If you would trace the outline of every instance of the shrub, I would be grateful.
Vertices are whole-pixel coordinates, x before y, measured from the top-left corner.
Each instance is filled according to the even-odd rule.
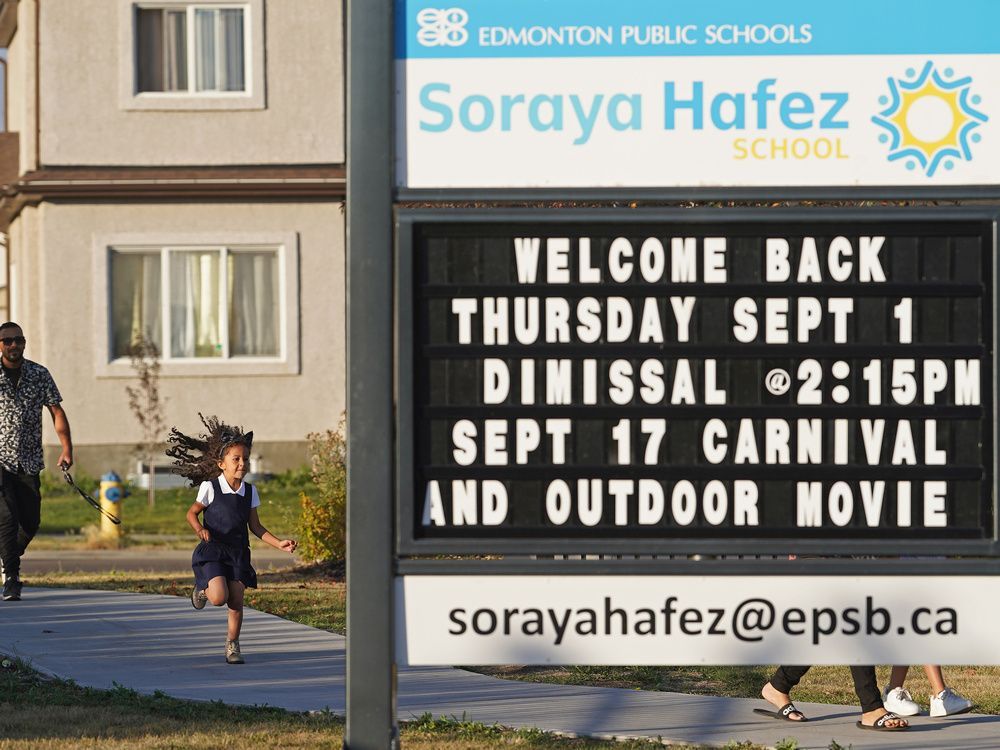
[[[312,433],[307,436],[311,458],[311,477],[314,487],[309,493],[300,492],[301,512],[298,531],[300,554],[308,561],[344,560],[346,540],[346,440],[344,435],[345,417],[342,416],[337,430],[328,430],[322,433]]]

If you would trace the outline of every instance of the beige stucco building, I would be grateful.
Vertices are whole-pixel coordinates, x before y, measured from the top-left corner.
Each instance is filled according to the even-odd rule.
[[[94,474],[112,469],[127,474],[134,462],[128,455],[142,433],[128,406],[125,386],[136,382],[127,349],[139,334],[155,342],[162,356],[161,386],[168,424],[196,430],[198,411],[255,429],[255,450],[267,471],[305,464],[305,435],[336,426],[345,403],[344,123],[342,9],[338,0],[150,0],[0,0],[0,46],[7,46],[7,130],[0,139],[0,229],[7,234],[9,311],[28,337],[26,356],[48,366],[60,387],[73,431],[78,466]],[[49,428],[44,441],[51,450],[58,443]]]

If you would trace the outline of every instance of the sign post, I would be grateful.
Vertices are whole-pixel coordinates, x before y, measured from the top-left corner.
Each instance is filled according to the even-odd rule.
[[[392,8],[389,2],[349,2],[347,8],[347,53],[348,143],[347,175],[349,200],[347,208],[348,407],[347,620],[347,725],[343,745],[350,750],[381,750],[398,745],[395,703],[395,680],[392,631],[392,480],[384,458],[393,454],[392,296],[391,71]]]

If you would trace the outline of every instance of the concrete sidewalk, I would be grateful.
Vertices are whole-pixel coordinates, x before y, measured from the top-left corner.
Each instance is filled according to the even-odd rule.
[[[37,668],[87,686],[110,688],[114,682],[147,694],[159,690],[175,697],[276,706],[299,711],[327,709],[341,715],[345,710],[345,638],[247,609],[241,643],[248,663],[232,667],[223,662],[226,610],[209,607],[197,613],[184,598],[107,592],[28,588],[21,602],[0,602],[0,652],[27,659]],[[425,712],[511,726],[593,736],[644,737],[721,746],[732,740],[747,740],[770,747],[786,736],[796,738],[801,748],[829,748],[832,740],[855,750],[894,748],[946,748],[956,750],[994,750],[1000,747],[1000,716],[967,715],[943,720],[916,717],[908,732],[879,733],[857,729],[858,707],[798,703],[812,720],[807,725],[773,721],[751,713],[762,701],[602,688],[559,686],[505,681],[450,668],[400,669],[399,680],[399,718],[408,720]]]

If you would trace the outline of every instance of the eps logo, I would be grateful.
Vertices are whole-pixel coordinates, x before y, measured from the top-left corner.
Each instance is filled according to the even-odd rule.
[[[420,28],[417,33],[417,39],[422,46],[462,46],[468,39],[468,32],[465,27],[469,19],[469,15],[464,9],[458,8],[439,9],[435,8],[425,8],[418,13],[416,19]]]
[[[929,178],[940,169],[953,170],[957,161],[972,161],[973,145],[980,142],[982,135],[975,131],[989,118],[975,107],[981,105],[981,96],[972,92],[972,76],[957,77],[950,66],[940,71],[933,62],[927,62],[919,72],[914,68],[907,69],[903,78],[888,77],[887,81],[889,93],[879,97],[879,104],[884,108],[871,120],[883,129],[878,140],[889,147],[887,158],[890,162],[902,160],[908,170],[921,169]]]

